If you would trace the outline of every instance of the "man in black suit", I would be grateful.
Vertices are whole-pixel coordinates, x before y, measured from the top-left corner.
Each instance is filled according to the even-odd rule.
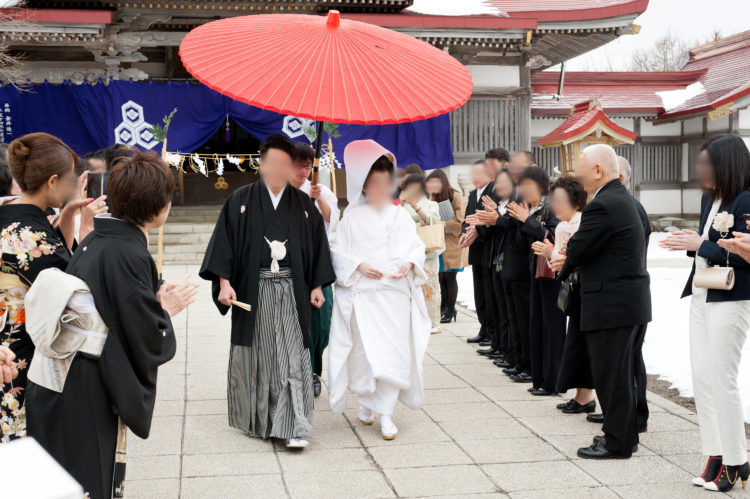
[[[458,247],[469,247],[469,264],[472,268],[475,307],[480,324],[480,330],[477,336],[467,339],[468,343],[477,343],[484,342],[488,347],[495,334],[495,306],[494,301],[491,297],[492,279],[489,262],[490,243],[476,226],[472,226],[464,222],[463,233],[459,241]],[[471,174],[471,180],[475,187],[470,193],[464,217],[469,217],[476,212],[484,209],[482,196],[492,191],[493,185],[485,167],[485,161],[479,160],[472,165]]]
[[[629,458],[637,447],[638,440],[636,412],[634,353],[637,345],[642,343],[646,325],[651,319],[650,281],[646,268],[644,229],[637,209],[630,195],[620,181],[616,155],[613,148],[603,143],[586,147],[577,166],[577,173],[585,188],[593,197],[583,211],[580,226],[568,243],[565,257],[552,263],[557,267],[561,266],[559,279],[563,280],[578,268],[581,294],[581,330],[585,332],[590,356],[594,385],[604,413],[603,437],[595,437],[593,445],[578,450],[578,457],[593,459]]]
[[[635,345],[634,352],[635,384],[636,390],[636,405],[637,427],[639,433],[647,431],[649,412],[647,398],[647,374],[642,353],[643,342],[642,341]],[[637,209],[644,230],[645,242],[645,251],[644,258],[647,259],[648,247],[652,228],[646,210],[636,198],[632,197],[633,202]],[[626,189],[630,190],[630,183],[632,176],[632,168],[628,160],[621,156],[617,156],[619,175],[620,181]],[[604,420],[603,414],[589,414],[586,419],[590,422],[602,424]],[[645,325],[644,327],[644,340],[645,338]]]

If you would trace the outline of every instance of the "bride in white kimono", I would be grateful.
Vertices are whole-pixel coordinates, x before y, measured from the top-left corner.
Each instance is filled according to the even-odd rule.
[[[372,140],[351,142],[345,149],[344,158],[347,171],[347,190],[349,204],[335,234],[331,247],[332,259],[336,275],[334,308],[329,345],[329,398],[332,410],[340,414],[346,410],[347,389],[357,394],[360,406],[359,419],[365,424],[373,424],[375,413],[380,414],[381,435],[387,440],[394,439],[398,431],[391,418],[398,400],[414,410],[423,405],[423,360],[431,329],[421,286],[427,279],[424,269],[425,250],[410,216],[402,207],[393,204],[395,158],[390,152]]]

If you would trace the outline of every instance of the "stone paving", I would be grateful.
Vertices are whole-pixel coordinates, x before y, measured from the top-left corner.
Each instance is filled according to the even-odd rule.
[[[703,469],[695,414],[651,393],[649,432],[642,435],[640,450],[631,460],[598,462],[577,459],[576,448],[587,444],[600,428],[585,421],[583,416],[561,415],[554,406],[563,399],[548,397],[541,400],[526,393],[527,386],[512,383],[464,340],[479,329],[474,314],[460,312],[458,321],[431,338],[425,361],[425,408],[415,412],[400,406],[393,418],[400,431],[394,442],[381,439],[378,425],[362,426],[356,417],[354,397],[350,398],[350,409],[344,416],[331,413],[325,392],[316,400],[314,433],[307,451],[288,451],[278,444],[249,437],[227,426],[226,372],[229,350],[229,319],[220,317],[211,300],[209,286],[202,280],[199,301],[174,320],[178,341],[177,356],[160,370],[156,409],[150,438],[144,441],[130,434],[126,498],[363,497],[648,497],[705,497],[710,493],[690,485],[690,479]],[[167,278],[188,272],[197,281],[197,267],[171,266],[164,269]],[[741,497],[742,489],[731,494]]]

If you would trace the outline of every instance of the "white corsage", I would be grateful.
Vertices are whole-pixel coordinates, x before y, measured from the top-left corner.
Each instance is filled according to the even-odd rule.
[[[726,237],[730,230],[734,225],[734,218],[733,214],[723,211],[724,212],[717,213],[713,220],[712,226],[714,230],[720,233],[722,237]]]
[[[279,261],[284,259],[286,255],[286,251],[285,242],[275,241],[269,241],[267,237],[265,239],[270,248],[272,261],[270,269],[273,273],[279,273],[280,269],[279,265]]]

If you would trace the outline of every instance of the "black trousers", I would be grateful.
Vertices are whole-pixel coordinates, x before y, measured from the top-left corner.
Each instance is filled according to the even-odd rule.
[[[640,335],[640,340],[636,342],[634,353],[635,385],[636,393],[636,416],[637,428],[644,428],[647,426],[649,415],[648,403],[646,394],[647,390],[647,375],[642,353],[642,348],[645,337],[646,329],[646,325],[644,325],[642,335]]]
[[[529,326],[530,312],[530,280],[503,280],[503,286],[509,318],[511,323],[509,341],[510,360],[523,371],[528,371],[530,367]]]
[[[602,429],[605,435],[605,445],[608,450],[623,457],[631,457],[632,447],[639,442],[636,421],[636,409],[634,355],[637,344],[642,343],[645,332],[644,324],[638,326],[599,330],[586,331],[586,337],[591,363],[594,386],[605,418]]]
[[[493,268],[491,271],[492,277],[494,297],[495,299],[495,313],[496,334],[492,345],[493,349],[498,350],[507,355],[509,348],[510,324],[508,311],[503,284],[501,277],[501,273]]]
[[[553,393],[557,387],[557,379],[562,357],[566,333],[566,316],[556,305],[561,283],[556,280],[543,280],[531,278],[530,289],[530,317],[529,328],[531,363],[531,369],[534,388],[540,388]]]
[[[575,284],[570,296],[571,304],[571,310],[568,319],[568,325],[560,368],[558,375],[556,391],[561,394],[570,389],[576,388],[593,389],[594,387],[591,371],[591,366],[586,339],[586,333],[580,330],[580,298],[579,285]]]
[[[494,340],[496,332],[495,316],[496,318],[494,291],[492,280],[492,273],[490,267],[479,265],[472,265],[472,273],[474,288],[474,297],[477,315],[480,323],[480,329],[479,336],[486,339]]]

